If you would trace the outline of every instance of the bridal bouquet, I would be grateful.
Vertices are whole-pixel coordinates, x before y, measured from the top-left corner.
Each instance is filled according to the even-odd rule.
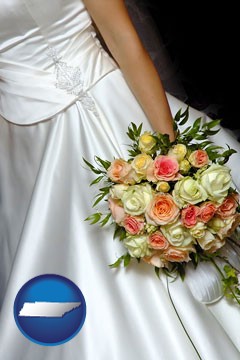
[[[229,148],[227,150],[213,144],[208,137],[220,131],[214,129],[219,123],[219,119],[204,123],[201,118],[196,119],[192,126],[186,126],[182,132],[179,127],[185,125],[189,118],[188,107],[183,113],[181,109],[174,117],[174,122],[176,137],[174,142],[170,142],[168,135],[155,132],[142,131],[142,124],[138,127],[132,122],[128,128],[127,134],[131,141],[128,159],[116,158],[110,161],[95,157],[95,166],[84,159],[85,163],[97,177],[90,185],[105,184],[99,187],[93,207],[103,201],[107,200],[105,213],[95,212],[86,219],[92,224],[99,223],[103,226],[110,222],[115,226],[114,238],[118,237],[127,251],[110,267],[117,267],[123,263],[125,267],[134,259],[145,262],[153,266],[158,276],[160,269],[169,275],[178,274],[184,279],[186,265],[191,261],[195,267],[202,261],[210,261],[216,266],[222,277],[224,294],[228,297],[234,298],[240,305],[239,272],[222,252],[226,243],[232,241],[235,246],[239,246],[238,240],[230,237],[236,230],[240,222],[239,194],[233,186],[230,169],[225,165],[232,154],[237,151]],[[224,260],[225,267],[218,266],[218,259]]]

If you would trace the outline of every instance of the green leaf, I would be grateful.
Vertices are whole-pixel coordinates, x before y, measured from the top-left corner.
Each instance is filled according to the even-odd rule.
[[[110,213],[106,215],[100,223],[102,227],[103,226],[106,225],[106,224],[109,220],[111,217],[111,213]]]
[[[194,134],[194,139],[199,140],[205,140],[206,139],[206,135],[204,134],[196,134],[195,136]]]
[[[194,122],[192,127],[196,130],[198,131],[200,129],[201,121],[202,123],[202,118],[200,117],[198,118],[194,121]]]
[[[129,253],[127,253],[124,257],[124,267],[127,267],[129,264],[131,260],[131,257]]]
[[[181,115],[181,117],[182,119],[179,124],[181,126],[185,124],[188,120],[189,116],[189,107],[188,105],[186,109]]]
[[[159,279],[160,277],[160,268],[155,266],[154,271],[155,269],[155,273]]]
[[[206,150],[210,150],[210,151],[214,150],[218,150],[223,149],[222,146],[212,145],[211,145],[207,147]]]
[[[188,127],[180,133],[182,134],[180,135],[184,135],[188,133],[188,131],[192,128],[190,126]]]
[[[175,113],[174,120],[177,122],[179,122],[181,118],[181,114],[182,110],[181,107],[176,114]]]
[[[121,257],[117,259],[117,261],[109,265],[110,268],[116,268],[120,266],[122,262],[122,257]]]
[[[218,162],[220,165],[223,165],[228,162],[229,159],[232,154],[237,153],[237,151],[233,149],[230,149],[225,151],[221,154],[221,158],[223,158],[223,160]]]
[[[123,255],[117,259],[114,263],[109,265],[110,268],[115,268],[119,267],[122,263],[123,261],[124,267],[127,267],[129,264],[131,260],[131,257],[129,253],[127,253]]]
[[[101,219],[102,213],[95,213],[91,215],[84,220],[87,221],[91,221],[90,225],[91,224],[95,224],[96,223]]]
[[[220,130],[220,128],[216,130],[206,130],[206,132],[205,132],[207,136],[209,136],[217,134]]]
[[[178,273],[180,276],[182,280],[183,281],[184,281],[185,275],[185,265],[182,263],[177,263],[177,269]]]
[[[137,137],[140,137],[142,130],[143,123],[141,123],[138,128],[137,131]]]
[[[95,157],[96,162],[102,166],[105,170],[108,170],[109,166],[110,168],[111,163],[110,161],[101,159],[100,157],[96,156]]]
[[[84,158],[83,159],[83,160],[86,164],[91,170],[92,171],[97,174],[101,174],[103,172],[101,170],[96,168],[89,162]]]
[[[102,193],[101,195],[101,193],[97,195],[96,198],[97,198],[95,202],[93,203],[93,207],[95,207],[106,195],[106,193]]]
[[[126,237],[126,232],[124,228],[125,227],[122,227],[117,224],[116,224],[114,233],[113,238],[116,239],[114,238],[119,238],[120,241],[124,240]]]
[[[205,122],[202,127],[203,127],[203,129],[205,128],[210,129],[215,127],[219,125],[221,120],[217,119],[213,120],[212,120],[208,122]]]
[[[91,186],[100,182],[104,177],[104,175],[102,175],[98,177],[90,183],[90,187]]]
[[[204,141],[200,143],[199,142],[199,146],[203,149],[209,145],[212,144],[212,141],[207,140],[205,141]]]

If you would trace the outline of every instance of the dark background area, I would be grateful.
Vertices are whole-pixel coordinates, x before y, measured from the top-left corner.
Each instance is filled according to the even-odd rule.
[[[216,8],[211,11],[207,8],[200,7],[200,4],[195,4],[193,9],[186,10],[182,9],[173,13],[173,3],[172,9],[168,9],[161,7],[159,1],[149,0],[147,5],[172,60],[177,66],[182,78],[183,85],[188,97],[187,102],[194,107],[200,110],[205,110],[213,118],[222,119],[222,125],[231,129],[239,129],[240,125],[238,117],[238,82],[239,66],[237,56],[239,40],[237,26],[238,26],[237,11],[234,7],[229,11],[227,5],[224,9]]]

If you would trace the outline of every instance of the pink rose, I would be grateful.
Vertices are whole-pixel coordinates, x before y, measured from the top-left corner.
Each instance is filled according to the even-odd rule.
[[[124,219],[122,224],[127,232],[132,235],[136,235],[140,233],[143,230],[144,226],[144,218],[140,216],[135,216],[127,215]]]
[[[167,240],[163,234],[159,231],[156,231],[150,235],[148,239],[149,244],[149,248],[150,247],[157,250],[165,250],[169,245],[169,244]]]
[[[113,199],[112,197],[109,197],[108,201],[109,207],[110,210],[113,218],[117,224],[121,224],[124,219],[126,215],[126,214],[122,205],[121,201],[117,199]]]
[[[209,160],[207,152],[204,150],[198,149],[200,150],[196,150],[191,153],[188,159],[192,166],[197,167],[195,168],[200,168],[208,164],[209,162]]]
[[[163,254],[165,259],[170,262],[187,262],[191,260],[192,259],[188,256],[190,252],[188,248],[180,248],[172,247],[170,246]]]
[[[160,155],[155,158],[155,159],[153,163],[148,167],[147,172],[147,180],[155,182],[161,180],[170,181],[174,180],[178,178],[179,165],[178,162],[175,157],[167,155]]]
[[[154,225],[165,225],[171,223],[175,221],[179,215],[180,211],[173,198],[170,194],[166,193],[167,194],[161,194],[161,193],[155,195],[150,203],[147,208],[146,213],[146,217],[147,223]]]
[[[124,183],[124,180],[129,173],[131,172],[132,168],[130,164],[124,160],[122,159],[115,159],[111,164],[107,172],[108,177],[114,182],[117,183]]]
[[[225,219],[235,214],[236,210],[236,209],[238,206],[239,199],[239,195],[235,193],[230,195],[229,195],[218,208],[217,210],[217,214],[223,219]]]
[[[217,208],[215,204],[210,201],[206,202],[205,202],[200,205],[200,209],[199,220],[202,222],[206,223],[210,220],[212,219],[216,212]]]
[[[199,215],[200,211],[199,207],[192,205],[188,205],[186,208],[182,209],[181,214],[181,219],[184,226],[188,228],[191,228],[195,226],[197,222],[197,216]]]

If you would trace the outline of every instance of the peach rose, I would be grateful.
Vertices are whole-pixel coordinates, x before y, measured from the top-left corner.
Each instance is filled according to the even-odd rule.
[[[173,198],[170,194],[156,194],[153,198],[151,202],[149,204],[146,210],[146,214],[147,223],[149,223],[155,225],[163,225],[171,223],[175,221],[179,215],[180,211]]]
[[[239,199],[239,195],[235,193],[228,196],[218,208],[216,213],[223,219],[225,219],[235,214],[236,210],[236,209],[238,206]]]
[[[172,247],[170,246],[163,254],[165,259],[170,262],[187,262],[191,261],[190,255],[189,257],[190,252],[194,251],[194,248],[190,247],[192,248],[185,247],[187,248],[178,248]]]
[[[210,253],[214,253],[225,245],[225,239],[221,239],[217,236],[216,235],[214,242],[213,240],[212,246],[209,246],[207,252]]]
[[[157,252],[150,256],[146,256],[142,258],[144,262],[145,262],[153,266],[158,268],[162,268],[166,266],[167,266],[167,261],[161,256],[162,252]]]
[[[212,202],[211,201],[207,201],[207,202],[202,203],[199,208],[200,208],[199,219],[202,222],[206,223],[212,219],[215,214],[217,209],[216,205]]]
[[[196,150],[191,153],[188,159],[192,166],[197,167],[195,168],[200,168],[208,164],[209,162],[209,160],[207,152],[204,150],[198,149],[200,150]]]
[[[113,218],[117,224],[121,224],[124,219],[126,215],[126,214],[122,205],[121,201],[117,199],[114,199],[110,197],[108,199],[109,208],[111,212]]]
[[[132,169],[123,179],[123,183],[126,184],[133,185],[137,183],[141,182],[142,178],[142,176],[141,175],[136,173],[134,169]]]
[[[122,159],[115,159],[111,164],[109,168],[108,167],[107,175],[113,182],[118,183],[124,183],[124,180],[129,173],[131,172],[132,168],[130,164],[126,161]]]
[[[219,230],[218,235],[221,238],[229,237],[234,231],[240,223],[240,214],[238,213],[236,213],[236,214],[228,218],[223,220],[224,222],[224,226]]]
[[[165,250],[169,245],[169,244],[167,240],[163,234],[159,231],[156,231],[150,235],[148,239],[149,244],[149,248],[150,247],[156,250]]]
[[[197,222],[197,216],[199,215],[200,211],[199,207],[192,205],[188,205],[186,208],[182,209],[181,214],[181,220],[184,226],[188,228],[191,228],[195,226]]]
[[[155,158],[155,159],[153,163],[148,167],[147,172],[147,180],[150,181],[155,182],[161,180],[167,181],[171,181],[177,179],[178,179],[179,164],[175,157],[166,155],[160,155]]]
[[[127,232],[132,235],[136,235],[140,233],[143,229],[144,227],[144,218],[139,216],[135,216],[127,215],[124,219],[122,223],[122,224]]]

